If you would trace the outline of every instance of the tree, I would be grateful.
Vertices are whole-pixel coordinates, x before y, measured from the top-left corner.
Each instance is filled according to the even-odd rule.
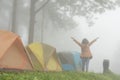
[[[119,6],[118,1],[119,1],[120,4],[120,1],[118,0],[114,0],[115,1],[111,0],[51,0],[47,6],[44,8],[46,8],[45,10],[49,13],[45,13],[48,14],[50,18],[53,22],[55,24],[60,26],[57,27],[61,28],[65,28],[67,27],[71,28],[72,26],[72,28],[76,26],[75,24],[75,20],[74,22],[73,17],[77,15],[78,16],[84,16],[86,19],[89,25],[92,25],[93,21],[92,20],[95,14],[100,14],[106,11],[107,10],[113,10],[115,9],[118,4]]]
[[[55,26],[54,28],[70,28],[68,29],[75,27],[77,25],[75,21],[73,19],[74,16],[81,16],[85,17],[89,25],[92,25],[93,23],[93,19],[95,14],[100,14],[106,11],[107,10],[113,10],[115,9],[118,4],[119,6],[118,1],[120,4],[120,1],[118,0],[112,1],[114,0],[31,0],[30,18],[30,22],[29,35],[29,43],[33,42],[34,34],[34,29],[35,19],[35,15],[40,11],[44,9],[44,16],[46,16],[47,15],[51,21],[52,21]],[[37,2],[39,2],[42,4],[36,7],[39,7],[36,11],[35,8]]]
[[[46,6],[49,1],[50,0],[45,1],[45,3],[42,3],[41,1],[42,5],[41,4],[37,10],[35,10],[35,6],[37,2],[40,2],[39,0],[31,0],[31,4],[29,5],[31,5],[30,12],[30,21],[29,34],[29,43],[33,42],[34,36],[34,32],[35,18],[36,14],[40,11]]]

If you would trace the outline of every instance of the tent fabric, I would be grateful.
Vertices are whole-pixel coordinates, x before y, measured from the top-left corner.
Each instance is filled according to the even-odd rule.
[[[28,50],[29,54],[32,54],[30,56],[32,60],[32,63],[34,67],[34,69],[38,69],[39,68],[39,71],[41,68],[44,68],[44,58],[43,58],[43,49],[42,49],[42,45],[41,44],[36,44],[36,43],[35,44],[31,44],[27,46],[27,50]],[[37,61],[39,64],[34,63]],[[40,68],[38,67],[40,65],[42,66]],[[33,57],[34,56],[34,57]],[[34,58],[34,59],[33,58]],[[37,68],[38,67],[38,68]]]
[[[1,44],[0,49],[0,59],[4,54],[4,53],[11,45],[16,39],[17,37],[17,35],[12,33],[12,32],[9,33],[5,31],[0,31],[0,46]]]
[[[69,64],[73,65],[74,61],[73,63],[74,59],[73,61],[73,55],[69,53],[71,52],[59,52],[59,54],[58,54],[62,64]]]
[[[0,68],[4,68],[15,69],[30,70],[32,69],[32,66],[28,57],[27,56],[27,55],[21,40],[19,36],[18,35],[8,31],[0,30]]]
[[[68,70],[81,71],[81,65],[80,52],[74,51],[70,52],[59,52],[58,54],[62,67],[63,70]]]
[[[56,52],[56,49],[53,47],[49,45],[42,43],[32,43],[25,48],[24,47],[20,38],[17,34],[13,33],[8,31],[0,30],[0,70],[5,69],[9,69],[13,70],[11,69],[20,70],[31,70],[48,71],[62,71],[62,69],[59,62]]]
[[[38,70],[42,71],[43,69],[42,64],[40,64],[40,63],[36,57],[28,47],[26,48],[29,54],[29,58],[31,63],[33,67],[33,70]]]
[[[50,71],[61,71],[62,70],[58,59],[56,53],[56,49],[53,47],[44,43],[39,43],[35,42],[37,43],[31,43],[31,44],[26,47],[28,48],[26,48],[30,55],[31,56],[32,56],[31,58],[33,67],[35,67],[33,68],[37,70]],[[35,56],[33,58],[32,54],[33,55]],[[41,66],[38,66],[39,65]]]

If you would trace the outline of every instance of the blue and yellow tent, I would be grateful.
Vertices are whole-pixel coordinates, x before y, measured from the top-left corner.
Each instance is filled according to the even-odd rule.
[[[81,65],[80,52],[74,51],[70,52],[59,52],[58,54],[62,67],[63,70],[68,71],[81,71]]]

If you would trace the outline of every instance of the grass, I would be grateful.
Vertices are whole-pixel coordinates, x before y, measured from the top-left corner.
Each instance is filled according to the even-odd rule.
[[[89,72],[91,73],[87,72],[89,73],[83,72],[74,72],[68,71],[70,72],[0,72],[0,80],[120,80],[120,76],[113,73],[99,74],[101,73],[93,73]]]

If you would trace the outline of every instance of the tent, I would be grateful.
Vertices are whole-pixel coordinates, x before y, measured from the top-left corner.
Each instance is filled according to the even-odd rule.
[[[19,36],[18,35],[11,32],[6,31],[2,30],[0,30],[0,69],[17,69],[28,70],[32,70],[32,65],[28,57],[26,56],[28,56],[23,45],[21,40]]]
[[[59,52],[58,55],[59,58],[62,66],[62,69],[66,71],[81,71],[81,65],[80,52],[74,51],[70,52]]]
[[[32,63],[33,67],[35,70],[50,71],[62,71],[62,69],[60,65],[59,61],[56,54],[56,49],[53,47],[44,43],[39,43],[35,42],[37,43],[31,43],[31,44],[26,47],[28,48],[26,48],[29,53],[29,56]]]

